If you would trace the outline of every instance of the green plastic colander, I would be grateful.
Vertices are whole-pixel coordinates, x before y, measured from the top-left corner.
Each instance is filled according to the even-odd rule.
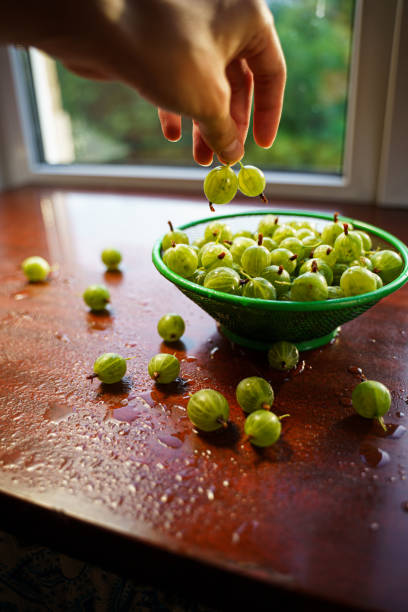
[[[161,256],[161,237],[156,243],[153,250],[153,263],[161,274],[177,286],[183,293],[220,323],[222,332],[234,342],[247,347],[263,350],[268,349],[272,342],[283,340],[294,342],[300,350],[306,350],[324,345],[332,340],[339,331],[339,326],[359,316],[381,299],[401,287],[408,279],[408,248],[399,240],[387,232],[369,224],[340,216],[338,221],[352,223],[355,229],[363,230],[371,236],[374,248],[378,247],[396,250],[402,256],[404,264],[401,273],[395,280],[376,291],[353,297],[311,302],[293,302],[248,298],[215,291],[196,284],[176,274],[165,265]],[[205,226],[212,221],[218,220],[226,222],[234,233],[244,228],[255,232],[260,218],[268,214],[284,217],[287,222],[313,219],[318,229],[334,218],[330,214],[307,212],[296,210],[263,210],[251,212],[213,216],[186,224],[178,228],[186,232],[191,241],[203,236]]]

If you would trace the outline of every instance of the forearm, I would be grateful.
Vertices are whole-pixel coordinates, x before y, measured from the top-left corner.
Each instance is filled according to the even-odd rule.
[[[0,45],[11,44],[27,46],[34,46],[45,49],[52,44],[52,39],[64,37],[78,39],[85,35],[89,37],[92,32],[104,25],[104,15],[100,8],[100,2],[96,0],[70,0],[63,2],[59,0],[4,0],[1,4],[0,29]]]

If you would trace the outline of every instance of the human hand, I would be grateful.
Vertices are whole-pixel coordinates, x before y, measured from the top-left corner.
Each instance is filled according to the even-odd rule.
[[[30,16],[31,3],[21,0],[26,7],[21,36],[21,14],[18,10],[20,34],[7,41],[36,46],[61,60],[69,69],[85,77],[104,80],[117,80],[128,84],[157,106],[164,136],[170,140],[178,140],[181,136],[181,114],[193,119],[193,156],[198,163],[208,166],[212,161],[214,151],[224,163],[234,163],[243,156],[249,121],[252,100],[254,96],[254,139],[259,146],[268,147],[274,142],[280,119],[285,81],[285,62],[269,9],[263,0],[94,0],[86,3],[76,0],[66,3],[56,3],[50,0],[39,0]],[[15,5],[10,2],[10,15]]]
[[[164,136],[170,140],[178,140],[181,136],[181,114],[193,118],[193,154],[196,161],[204,166],[211,163],[215,151],[223,162],[236,162],[243,156],[254,89],[254,136],[256,144],[267,148],[274,142],[280,119],[286,75],[285,62],[271,14],[264,0],[145,0],[141,2],[128,2],[128,17],[122,20],[129,37],[135,36],[134,44],[138,47],[139,67],[130,83],[157,106]]]

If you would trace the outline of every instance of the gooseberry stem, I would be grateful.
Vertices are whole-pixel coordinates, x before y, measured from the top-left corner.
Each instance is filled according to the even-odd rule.
[[[349,229],[348,223],[343,223],[344,233],[346,235],[348,235],[348,227]]]
[[[258,246],[262,246],[263,238],[263,234],[261,233],[259,233],[258,238]]]
[[[278,417],[279,420],[281,420],[287,417],[290,417],[290,414],[285,414],[283,415]]]
[[[92,379],[97,378],[98,375],[95,373],[93,373],[89,375],[86,378],[89,380],[94,380]]]
[[[387,427],[382,416],[377,418],[379,419],[378,420],[381,426],[386,433],[388,431],[387,428]]]
[[[174,230],[174,228],[172,223],[169,219],[168,224],[170,228],[170,231],[173,232]]]
[[[259,197],[263,203],[268,203],[268,200],[263,192],[260,195],[259,193]]]
[[[212,203],[210,201],[208,202],[209,206],[211,212],[215,212],[215,209]]]
[[[228,421],[221,417],[219,417],[215,420],[225,429],[229,428],[228,427]]]
[[[160,375],[159,372],[155,371],[153,374],[152,378],[155,380],[157,380]]]
[[[267,404],[268,403],[263,403],[261,407],[262,409],[270,411],[269,410],[271,409],[271,405]]]

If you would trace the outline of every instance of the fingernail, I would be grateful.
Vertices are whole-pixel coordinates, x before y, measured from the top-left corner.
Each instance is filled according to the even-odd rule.
[[[241,142],[236,138],[231,144],[226,147],[219,153],[219,157],[225,162],[231,163],[232,162],[237,162],[243,155],[243,148]]]

